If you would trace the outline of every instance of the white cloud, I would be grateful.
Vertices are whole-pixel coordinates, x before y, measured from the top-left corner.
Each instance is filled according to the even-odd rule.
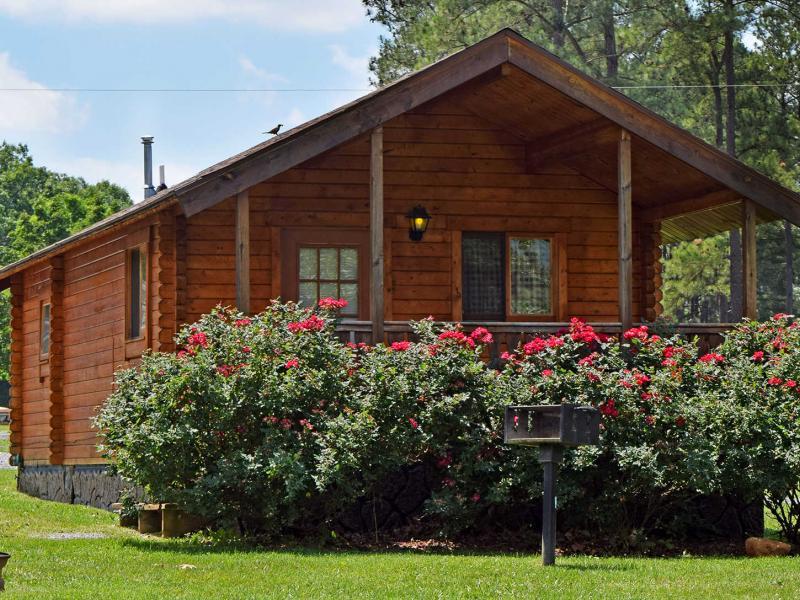
[[[10,132],[35,132],[60,133],[80,128],[85,122],[88,115],[88,107],[79,105],[74,95],[49,90],[46,86],[32,80],[22,71],[12,66],[9,53],[0,53],[0,88],[4,88],[0,93],[0,130],[5,136]],[[22,89],[35,91],[20,91]]]
[[[30,20],[54,19],[71,22],[166,24],[184,23],[199,20],[220,20],[255,23],[272,30],[295,30],[328,32],[345,30],[364,21],[365,13],[360,0],[305,0],[301,2],[292,2],[285,0],[29,0],[0,0],[0,11],[10,16]]]
[[[288,129],[294,127],[303,123],[308,120],[302,111],[298,107],[293,107],[288,114],[284,119],[284,129]]]
[[[281,75],[269,72],[255,65],[249,57],[243,55],[239,57],[239,63],[240,67],[244,73],[264,82],[271,82],[286,83],[288,80]]]
[[[370,55],[368,54],[361,56],[354,56],[350,54],[340,45],[331,45],[330,49],[332,53],[331,59],[333,64],[342,68],[349,73],[355,84],[361,87],[369,88],[369,61]]]
[[[83,178],[90,183],[96,183],[102,180],[107,180],[123,187],[128,191],[133,201],[138,202],[142,200],[144,187],[142,159],[129,161],[121,160],[110,160],[87,157],[80,157],[61,159],[55,157],[47,162],[47,167],[52,170]],[[193,165],[171,163],[167,162],[165,168],[165,178],[168,186],[172,186],[196,174],[200,169]],[[158,164],[154,164],[154,186],[159,184]]]

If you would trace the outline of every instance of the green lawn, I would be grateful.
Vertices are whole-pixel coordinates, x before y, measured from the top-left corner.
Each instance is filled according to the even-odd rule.
[[[694,598],[797,598],[800,594],[800,559],[691,558],[659,559],[573,557],[561,559],[555,568],[541,568],[537,554],[427,554],[407,552],[354,552],[301,549],[263,551],[207,547],[191,542],[150,538],[116,527],[114,516],[103,511],[35,500],[13,491],[14,471],[0,471],[0,550],[13,554],[5,573],[7,590],[3,598],[73,598],[77,599],[152,598],[348,598]],[[105,539],[47,539],[55,533],[91,533],[107,535]]]
[[[6,439],[0,439],[0,452],[9,452],[9,441],[6,437]],[[0,434],[7,434],[9,431],[9,424],[0,424]]]

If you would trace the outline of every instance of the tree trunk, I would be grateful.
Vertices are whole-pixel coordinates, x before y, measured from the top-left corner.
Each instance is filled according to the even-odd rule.
[[[792,225],[788,220],[784,220],[785,251],[786,255],[785,278],[785,289],[786,295],[785,308],[785,312],[789,314],[793,314],[793,287],[794,271],[793,267],[794,251],[794,245],[792,231]]]
[[[553,11],[553,27],[551,35],[551,40],[556,48],[563,48],[565,41],[565,37],[564,33],[565,29],[564,12],[564,0],[551,0]]]
[[[720,84],[720,72],[722,66],[716,51],[712,49],[709,59],[710,64],[709,77],[711,81],[714,101],[715,139],[715,144],[719,149],[723,148],[724,140],[723,100]]]
[[[605,13],[603,19],[604,47],[606,62],[606,75],[607,81],[616,81],[619,71],[619,59],[617,53],[617,47],[615,25],[613,6],[613,2],[608,2],[605,6]]]
[[[736,101],[734,49],[734,11],[733,0],[726,0],[725,4],[726,16],[726,26],[724,36],[724,44],[723,61],[725,70],[726,92],[727,105],[726,110],[726,152],[732,156],[736,156]],[[741,320],[743,313],[743,268],[741,234],[739,228],[730,231],[730,275],[731,297],[731,320],[735,322]]]

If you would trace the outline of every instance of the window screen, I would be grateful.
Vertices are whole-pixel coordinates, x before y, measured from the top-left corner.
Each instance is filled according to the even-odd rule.
[[[464,320],[475,320],[502,321],[505,317],[505,238],[504,234],[463,233],[462,238],[462,307]]]
[[[524,238],[512,237],[509,241],[511,294],[510,301],[511,313],[515,315],[553,315],[551,281],[552,277],[551,256],[551,242],[547,239]]]
[[[129,251],[128,270],[129,299],[128,314],[128,339],[136,339],[143,336],[146,328],[147,300],[147,260],[146,253],[139,248],[135,248]]]
[[[347,247],[312,247],[299,247],[299,258],[298,263],[299,275],[298,279],[299,283],[298,298],[306,306],[313,306],[323,297],[344,298],[349,304],[340,312],[346,316],[356,316],[358,312],[358,270],[359,264],[357,248]]]

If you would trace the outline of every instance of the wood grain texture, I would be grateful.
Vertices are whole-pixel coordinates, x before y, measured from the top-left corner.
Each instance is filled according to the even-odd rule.
[[[742,247],[743,269],[743,314],[745,318],[756,319],[758,315],[757,310],[757,275],[756,206],[751,200],[743,200],[742,205]]]
[[[246,190],[237,194],[236,201],[235,241],[236,255],[235,279],[236,283],[236,305],[238,310],[244,313],[250,313],[250,258],[251,254],[250,235],[250,211],[249,192]]]
[[[618,144],[618,231],[619,313],[619,318],[624,330],[631,328],[633,321],[632,300],[633,292],[632,287],[633,275],[632,252],[632,217],[631,156],[631,141],[630,134],[624,130],[620,130]]]
[[[61,464],[64,456],[64,401],[63,388],[64,366],[64,312],[63,308],[64,290],[64,261],[62,255],[52,256],[49,261],[50,267],[50,327],[49,364],[49,412],[50,416],[49,429],[50,442],[49,447],[50,451],[48,459],[51,464]]]
[[[384,167],[383,155],[384,148],[382,127],[378,127],[370,135],[370,247],[371,264],[370,275],[370,314],[372,323],[373,343],[384,342],[383,324],[385,320],[384,309]]]
[[[11,332],[10,365],[9,369],[10,383],[10,403],[11,417],[10,450],[12,456],[22,453],[23,447],[23,410],[24,394],[23,371],[23,311],[24,295],[23,272],[12,276],[10,288],[11,312],[10,318]]]

